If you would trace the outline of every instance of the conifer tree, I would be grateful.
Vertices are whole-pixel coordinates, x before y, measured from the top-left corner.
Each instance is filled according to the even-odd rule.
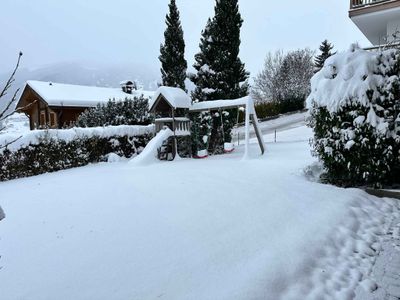
[[[185,49],[185,45],[182,26],[181,27],[180,16],[175,0],[171,0],[169,7],[169,13],[166,17],[166,22],[167,28],[164,33],[165,41],[161,46],[159,59],[162,65],[161,71],[162,75],[162,85],[165,86],[178,87],[186,90],[185,84],[187,67],[187,62],[184,57]]]
[[[193,95],[194,100],[205,101],[203,100],[233,99],[242,97],[248,95],[248,85],[247,80],[249,75],[239,57],[240,47],[241,42],[240,37],[240,31],[243,21],[239,11],[238,0],[217,0],[215,8],[215,16],[207,22],[206,28],[203,30],[200,45],[200,52],[195,57],[195,61],[194,67],[198,73],[190,78],[196,85],[196,89]]]
[[[245,66],[239,58],[240,46],[241,42],[240,37],[240,30],[243,22],[239,10],[238,0],[216,0],[215,13],[214,17],[208,20],[207,24],[202,33],[200,45],[200,52],[196,54],[194,67],[198,73],[191,76],[191,80],[196,85],[196,89],[192,94],[193,101],[202,101],[224,99],[236,99],[248,95],[248,81],[249,73],[245,70]],[[237,110],[230,110],[228,111],[216,112],[212,114],[212,127],[209,148],[213,153],[218,152],[223,148],[223,143],[231,141],[231,132],[236,120]]]
[[[215,92],[214,87],[216,80],[216,72],[210,67],[216,58],[214,52],[215,52],[212,46],[212,38],[211,34],[212,30],[212,20],[208,18],[207,24],[204,30],[203,29],[199,48],[200,46],[200,52],[195,55],[195,62],[193,66],[196,70],[197,74],[190,76],[191,81],[195,84],[196,88],[192,94],[193,101],[205,101],[213,99],[211,95]]]
[[[324,40],[321,44],[319,48],[319,50],[322,52],[317,56],[316,56],[314,64],[315,64],[315,72],[316,72],[320,71],[323,67],[326,60],[328,58],[334,54],[330,51],[335,47],[330,43],[327,41],[329,40]]]

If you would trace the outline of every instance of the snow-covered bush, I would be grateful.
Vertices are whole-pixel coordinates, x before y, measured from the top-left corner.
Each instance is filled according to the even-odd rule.
[[[113,153],[122,157],[131,157],[139,153],[145,147],[152,137],[153,126],[119,126],[117,127],[95,128],[86,129],[80,128],[65,130],[34,131],[26,134],[20,139],[0,151],[0,181],[4,181],[19,178],[32,176],[86,165],[107,160],[109,154]]]
[[[81,127],[116,126],[123,125],[147,125],[151,123],[150,115],[149,114],[148,100],[142,96],[140,98],[128,99],[121,101],[110,100],[105,104],[99,104],[94,108],[90,108],[80,115],[76,123],[76,126]]]
[[[348,52],[340,53],[327,59],[322,70],[315,75],[312,80],[312,91],[307,100],[307,105],[310,110],[309,124],[314,130],[314,137],[312,144],[314,152],[322,161],[326,172],[323,177],[326,181],[343,186],[372,185],[378,187],[383,185],[400,183],[400,78],[400,53],[396,50],[391,50],[372,52],[361,50],[355,45]]]

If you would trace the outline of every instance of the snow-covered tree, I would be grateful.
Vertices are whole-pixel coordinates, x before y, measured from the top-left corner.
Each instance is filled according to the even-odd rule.
[[[162,75],[162,86],[178,87],[186,90],[185,81],[187,77],[186,70],[187,72],[187,62],[184,57],[185,51],[185,44],[183,31],[180,19],[180,15],[175,0],[171,0],[169,7],[169,13],[166,17],[166,22],[167,28],[164,33],[165,41],[161,46],[159,59],[162,65],[161,71]]]
[[[248,81],[249,73],[245,70],[245,66],[239,58],[240,47],[241,41],[240,36],[240,32],[243,21],[239,11],[238,0],[216,0],[215,13],[213,18],[208,20],[207,24],[202,33],[200,45],[200,52],[196,54],[194,68],[198,72],[190,77],[196,87],[192,95],[194,101],[200,101],[224,99],[235,99],[248,95]],[[217,112],[212,114],[212,130],[209,144],[210,150],[214,152],[217,148],[221,148],[224,142],[229,142],[231,139],[231,132],[236,120],[237,113],[235,109],[223,112]]]
[[[326,62],[322,70],[312,78],[312,92],[307,101],[311,116],[308,123],[314,130],[314,138],[312,142],[314,154],[323,162],[326,172],[322,178],[328,182],[343,186],[356,186],[369,185],[379,187],[383,185],[400,184],[400,52],[396,50],[369,52],[353,46],[348,52],[333,55]]]
[[[316,72],[320,71],[323,67],[326,60],[328,58],[333,55],[332,50],[334,47],[330,42],[329,44],[328,40],[324,40],[321,44],[319,48],[320,52],[320,54],[315,57],[314,66],[315,64],[315,72]]]
[[[200,45],[200,52],[195,57],[196,63],[193,65],[198,73],[190,77],[196,86],[196,90],[193,94],[193,98],[198,101],[224,99],[233,99],[242,97],[248,95],[248,84],[247,82],[249,75],[239,57],[240,47],[241,42],[240,35],[240,31],[243,21],[240,14],[237,0],[216,0],[215,15],[212,19],[209,19],[205,28],[202,33]]]
[[[211,100],[211,96],[215,91],[214,87],[216,80],[216,73],[210,66],[215,59],[215,52],[212,46],[212,20],[208,18],[207,24],[201,35],[200,46],[200,52],[195,55],[195,63],[193,66],[197,72],[196,74],[191,74],[190,77],[191,81],[195,84],[196,88],[192,93],[192,97],[194,101],[204,101]]]
[[[141,97],[132,99],[126,99],[122,101],[109,100],[106,104],[98,104],[95,108],[91,108],[82,113],[78,118],[76,125],[79,127],[98,127],[107,126],[130,125],[146,125],[151,122],[149,113],[148,112],[148,100],[142,96]]]

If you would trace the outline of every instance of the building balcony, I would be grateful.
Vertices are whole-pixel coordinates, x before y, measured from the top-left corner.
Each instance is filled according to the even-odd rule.
[[[352,20],[374,46],[390,43],[395,39],[393,35],[400,31],[400,0],[350,0],[350,6],[349,15]]]
[[[350,0],[350,11],[356,9],[360,9],[373,6],[379,6],[385,4],[386,4],[389,2],[398,2],[397,0],[393,1],[394,0]]]

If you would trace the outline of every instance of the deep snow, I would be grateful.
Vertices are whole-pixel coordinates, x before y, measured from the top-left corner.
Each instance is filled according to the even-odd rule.
[[[399,210],[398,202],[388,199],[378,199],[356,189],[341,189],[308,181],[303,174],[303,168],[315,161],[310,155],[308,141],[311,131],[303,127],[281,133],[283,142],[267,144],[267,154],[260,158],[257,144],[252,144],[250,160],[242,161],[243,147],[238,147],[233,154],[201,160],[181,160],[174,162],[162,162],[143,167],[137,167],[126,162],[96,165],[4,183],[0,183],[0,204],[8,215],[0,224],[0,283],[1,299],[258,299],[353,299],[358,287],[368,290],[373,284],[370,274],[380,246]]]

